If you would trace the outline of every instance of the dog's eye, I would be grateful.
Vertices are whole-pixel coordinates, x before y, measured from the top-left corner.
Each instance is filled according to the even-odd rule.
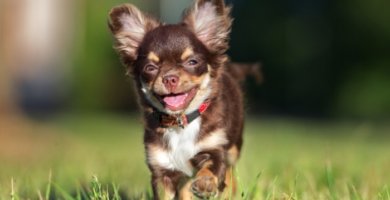
[[[145,66],[144,71],[148,73],[155,73],[158,69],[158,67],[154,65],[150,64],[149,64]]]
[[[189,64],[187,65],[193,66],[199,63],[198,62],[198,61],[194,59],[189,60],[187,63]]]

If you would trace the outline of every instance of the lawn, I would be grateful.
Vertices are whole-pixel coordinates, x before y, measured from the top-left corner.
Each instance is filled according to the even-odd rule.
[[[69,115],[41,122],[3,122],[0,135],[0,199],[116,199],[147,199],[150,193],[149,180],[149,173],[145,164],[142,141],[142,122],[139,117],[108,115]],[[329,122],[309,120],[283,119],[264,119],[250,118],[246,124],[243,154],[236,169],[239,180],[239,192],[235,199],[390,199],[390,125],[368,122]]]

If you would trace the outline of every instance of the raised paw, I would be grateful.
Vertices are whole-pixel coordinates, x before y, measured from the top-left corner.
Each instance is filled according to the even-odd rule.
[[[191,192],[192,190],[193,194],[202,199],[208,199],[208,198],[216,196],[218,192],[217,182],[215,177],[207,176],[199,176],[201,177],[197,177],[193,182],[191,188]]]

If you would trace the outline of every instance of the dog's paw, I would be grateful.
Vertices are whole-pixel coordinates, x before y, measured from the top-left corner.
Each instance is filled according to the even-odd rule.
[[[191,192],[192,190],[193,194],[200,198],[205,199],[207,199],[211,197],[215,197],[217,195],[218,191],[217,183],[215,178],[210,176],[199,176],[201,177],[197,177],[193,182],[191,188]]]

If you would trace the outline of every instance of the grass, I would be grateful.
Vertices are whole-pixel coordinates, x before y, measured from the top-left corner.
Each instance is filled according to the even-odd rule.
[[[235,172],[238,177],[238,192],[235,199],[255,200],[260,199],[328,199],[332,200],[345,199],[357,200],[366,199],[390,199],[390,135],[390,125],[366,122],[355,123],[339,122],[323,122],[304,120],[278,119],[257,119],[253,118],[246,121],[245,142],[241,158]],[[150,199],[149,173],[145,164],[142,141],[142,124],[138,117],[109,116],[74,116],[70,115],[45,122],[29,122],[25,125],[9,123],[5,130],[11,134],[0,134],[0,199],[63,199],[68,200],[97,199]]]

